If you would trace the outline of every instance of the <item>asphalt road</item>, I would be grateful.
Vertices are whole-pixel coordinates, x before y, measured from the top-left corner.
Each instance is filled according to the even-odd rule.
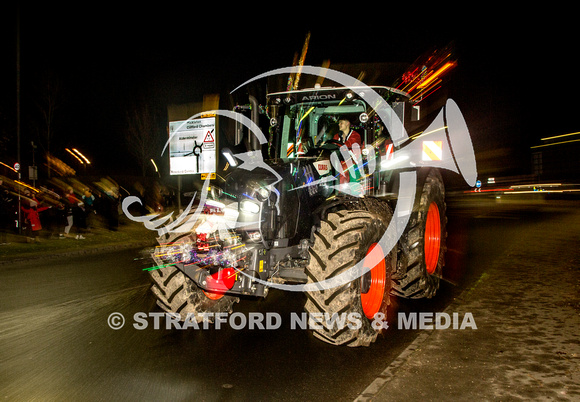
[[[277,312],[282,319],[281,327],[274,330],[235,330],[230,327],[180,330],[154,327],[154,319],[149,317],[147,329],[134,329],[134,313],[159,312],[149,291],[149,278],[143,268],[151,264],[145,257],[148,250],[127,250],[95,255],[0,265],[0,398],[7,400],[203,400],[210,401],[233,400],[353,400],[418,336],[418,331],[397,329],[395,324],[369,348],[332,347],[314,338],[308,330],[289,328],[292,313],[300,313],[305,300],[303,294],[272,291],[265,300],[244,299],[233,310],[247,314],[251,312]],[[449,230],[446,278],[434,299],[417,301],[394,300],[393,308],[398,311],[442,311],[464,289],[479,279],[493,259],[504,252],[512,239],[539,220],[548,222],[578,206],[545,203],[523,204],[496,204],[492,201],[475,204],[449,204]],[[126,324],[119,330],[112,330],[107,321],[111,313],[122,313]]]

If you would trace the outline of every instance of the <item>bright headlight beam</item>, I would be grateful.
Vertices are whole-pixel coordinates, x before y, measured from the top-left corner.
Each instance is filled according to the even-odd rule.
[[[221,202],[213,200],[206,200],[205,204],[208,205],[218,208],[222,209],[225,208],[225,204]]]
[[[249,213],[256,214],[260,211],[260,206],[252,201],[245,200],[240,203],[240,210],[245,213]]]
[[[223,154],[228,162],[232,167],[236,167],[237,166],[237,162],[232,154],[228,152],[224,152]]]

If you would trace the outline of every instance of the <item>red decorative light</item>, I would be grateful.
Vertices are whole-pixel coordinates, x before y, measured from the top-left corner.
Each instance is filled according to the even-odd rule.
[[[206,279],[206,287],[208,291],[215,293],[222,293],[227,291],[233,287],[235,283],[236,279],[236,272],[234,268],[229,267],[229,268],[220,269],[219,271],[213,274],[209,275]]]

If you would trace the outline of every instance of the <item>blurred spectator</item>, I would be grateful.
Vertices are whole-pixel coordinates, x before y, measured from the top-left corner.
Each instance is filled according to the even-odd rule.
[[[90,189],[87,188],[83,194],[82,198],[84,205],[86,225],[86,229],[91,229],[92,214],[96,214],[95,205],[95,198]]]
[[[56,236],[60,239],[64,239],[63,229],[67,224],[67,208],[63,202],[58,202],[55,207],[51,208],[47,213],[49,220],[49,224],[47,229],[50,233],[49,236],[52,237],[52,235]]]
[[[0,178],[0,245],[7,244],[7,233],[10,229],[12,223],[10,218],[13,218],[14,200],[7,188],[4,186],[2,178]]]
[[[119,220],[119,198],[118,189],[112,189],[111,191],[107,191],[103,199],[105,205],[104,212],[105,212],[109,230],[114,231],[118,230]]]
[[[85,237],[80,234],[78,224],[83,222],[78,222],[81,216],[78,210],[80,207],[81,201],[76,197],[72,188],[69,188],[65,197],[66,205],[66,217],[67,223],[64,229],[65,237],[73,237],[70,233],[71,229],[75,226],[76,232],[75,239],[85,239]],[[75,223],[75,216],[77,220]]]
[[[73,208],[73,220],[77,235],[76,236],[77,239],[84,239],[82,233],[87,230],[86,217],[86,212],[83,201],[79,201]]]
[[[22,205],[21,208],[24,213],[24,218],[26,225],[26,230],[27,242],[39,242],[39,233],[42,228],[39,212],[41,212],[50,208],[49,206],[39,206],[39,202],[34,195],[30,195],[27,193],[26,195],[30,197],[30,200]]]

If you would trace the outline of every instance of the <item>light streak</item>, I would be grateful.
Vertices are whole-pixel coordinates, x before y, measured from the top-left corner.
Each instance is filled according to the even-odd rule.
[[[514,189],[512,188],[496,188],[494,189],[481,189],[467,190],[463,192],[466,193],[474,193],[493,192],[503,192],[514,191]]]
[[[550,137],[542,138],[540,139],[543,141],[548,140],[565,137],[569,136],[576,135],[580,134],[580,132],[573,132],[575,133],[564,134]]]
[[[411,101],[415,101],[418,97],[420,97],[422,102],[424,100],[431,95],[441,88],[441,84],[442,80],[440,78],[436,83],[430,86],[426,89],[419,90],[419,92],[418,92],[410,98]]]
[[[90,164],[90,162],[78,149],[74,148],[73,147],[73,151],[77,153],[80,157],[81,156],[84,161],[88,164]]]
[[[12,167],[2,162],[0,162],[0,164],[8,168],[17,173],[18,171]]]
[[[65,150],[75,157],[81,164],[84,164],[83,160],[69,149],[67,148],[65,148]]]
[[[545,187],[557,187],[562,186],[562,183],[545,183],[543,184],[536,184],[518,185],[514,185],[510,187],[516,189],[522,188],[526,188]]]
[[[431,74],[429,78],[418,85],[418,88],[423,88],[433,81],[436,78],[444,72],[451,67],[455,65],[455,63],[453,62],[447,62],[447,63],[437,70],[435,73]]]
[[[311,107],[310,107],[308,111],[303,115],[299,122],[300,123],[316,108],[313,106]]]
[[[38,193],[41,191],[37,189],[18,180],[14,180],[14,182],[26,187]]]
[[[580,139],[576,139],[574,140],[564,141],[548,144],[534,146],[530,147],[531,149],[536,148],[545,147],[550,146],[563,144],[567,143],[578,142],[580,141]]]
[[[424,132],[420,132],[411,136],[410,139],[415,139],[431,134],[448,128],[448,126],[444,126],[439,128],[438,128],[425,133]]]
[[[299,67],[302,67],[304,64],[309,45],[310,38],[311,34],[312,33],[308,32],[305,40],[298,64]],[[294,90],[298,88],[298,84],[301,76],[301,70],[299,70],[295,77],[293,85]]]
[[[183,261],[179,261],[174,263],[168,264],[164,264],[147,268],[144,268],[143,271],[151,271],[175,265],[179,263],[183,263]]]

